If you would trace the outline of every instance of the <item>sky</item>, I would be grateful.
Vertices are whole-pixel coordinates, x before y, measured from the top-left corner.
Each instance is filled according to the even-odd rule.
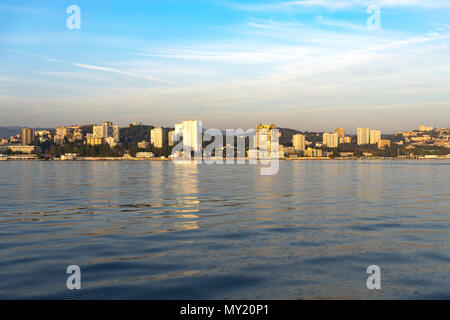
[[[281,127],[313,131],[329,131],[338,126],[354,133],[357,127],[366,126],[389,133],[416,128],[421,124],[438,127],[450,127],[450,0],[297,0],[184,0],[107,0],[35,0],[0,0],[0,126],[50,127],[108,121],[124,126],[134,121],[167,127],[186,119],[202,119],[205,128],[253,128],[256,123],[274,123]],[[73,11],[66,12],[71,4],[80,8],[80,29],[69,29],[66,21],[73,22]]]

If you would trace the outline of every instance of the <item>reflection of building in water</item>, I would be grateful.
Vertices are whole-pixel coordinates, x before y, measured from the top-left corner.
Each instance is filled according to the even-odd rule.
[[[174,177],[174,183],[171,183],[171,193],[175,198],[175,202],[173,205],[173,215],[170,216],[171,227],[167,229],[184,230],[198,229],[198,215],[195,214],[199,211],[200,202],[198,196],[199,191],[198,170],[198,166],[195,162],[187,165],[173,167]]]
[[[357,178],[354,180],[358,181],[358,185],[356,187],[357,192],[356,194],[359,200],[363,200],[372,201],[375,203],[379,203],[379,201],[386,201],[384,194],[383,186],[388,185],[383,180],[385,176],[382,174],[385,169],[382,163],[378,164],[373,163],[369,165],[371,166],[359,165],[356,166],[356,170]]]

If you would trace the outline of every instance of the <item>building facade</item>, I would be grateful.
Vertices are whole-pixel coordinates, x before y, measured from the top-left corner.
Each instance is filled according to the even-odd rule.
[[[339,135],[339,138],[344,138],[345,136],[345,129],[343,128],[336,128],[334,131],[334,133]]]
[[[297,135],[293,135],[292,141],[293,145],[295,151],[305,151],[305,135],[299,134],[295,134]]]
[[[119,141],[119,127],[114,125],[110,122],[104,122],[101,126],[93,125],[93,132],[92,136],[88,135],[87,140],[88,145],[96,145],[106,143],[113,147],[117,145]]]
[[[34,130],[30,128],[22,128],[21,131],[21,135],[22,143],[24,146],[28,145],[32,145],[34,141]]]
[[[379,130],[375,130],[375,129],[370,131],[370,144],[378,144],[381,139],[381,131]]]
[[[175,131],[173,130],[168,132],[168,145],[170,146],[174,146],[176,143],[177,142],[175,138]]]
[[[156,148],[162,148],[166,146],[167,146],[167,132],[164,128],[160,127],[159,128],[155,128],[151,130],[150,134],[151,138],[151,144]]]
[[[331,134],[332,133],[324,133],[323,136],[323,145],[328,147],[331,148],[337,148],[339,145],[339,134],[335,133]]]
[[[357,144],[360,145],[365,145],[370,144],[370,129],[366,127],[359,127],[361,128],[357,128]]]
[[[380,139],[378,142],[377,147],[378,145],[378,149],[390,148],[391,144],[391,141],[390,140]]]
[[[183,129],[182,133],[184,150],[189,150],[193,151],[197,153],[202,151],[202,121],[194,120],[187,120],[183,122]]]

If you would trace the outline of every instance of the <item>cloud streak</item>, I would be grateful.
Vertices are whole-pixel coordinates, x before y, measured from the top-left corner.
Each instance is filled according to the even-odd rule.
[[[277,1],[248,3],[244,4],[235,2],[227,2],[228,6],[238,10],[249,11],[276,12],[294,12],[292,11],[313,8],[323,8],[331,10],[339,10],[359,8],[366,8],[370,5],[393,8],[406,7],[425,8],[429,9],[436,8],[450,8],[450,0],[300,0],[298,1]]]
[[[57,59],[43,55],[37,54],[28,53],[21,51],[13,49],[8,49],[9,52],[25,55],[28,55],[38,57],[46,61],[51,62],[61,63],[71,65],[79,68],[98,71],[107,72],[113,73],[130,77],[141,78],[157,82],[169,84],[173,84],[173,82],[155,77],[126,71],[118,70],[118,69],[100,66],[95,65],[85,64],[70,62],[63,60]]]

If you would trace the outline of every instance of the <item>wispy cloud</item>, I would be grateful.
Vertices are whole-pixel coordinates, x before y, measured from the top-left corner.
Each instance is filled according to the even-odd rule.
[[[356,8],[365,8],[371,5],[376,5],[382,7],[388,7],[392,8],[399,7],[435,8],[450,7],[450,0],[300,0],[298,1],[268,1],[249,3],[226,2],[228,5],[238,10],[255,11],[278,12],[292,11],[315,7],[324,8],[332,10],[336,10]]]
[[[85,69],[93,70],[97,71],[108,72],[122,75],[132,77],[141,78],[153,81],[164,83],[168,83],[172,84],[172,82],[167,80],[161,79],[148,75],[141,74],[120,70],[113,68],[106,67],[94,65],[71,62],[46,56],[45,55],[28,53],[21,51],[13,49],[8,49],[9,52],[25,55],[28,55],[38,57],[46,61],[51,62],[62,63]]]

